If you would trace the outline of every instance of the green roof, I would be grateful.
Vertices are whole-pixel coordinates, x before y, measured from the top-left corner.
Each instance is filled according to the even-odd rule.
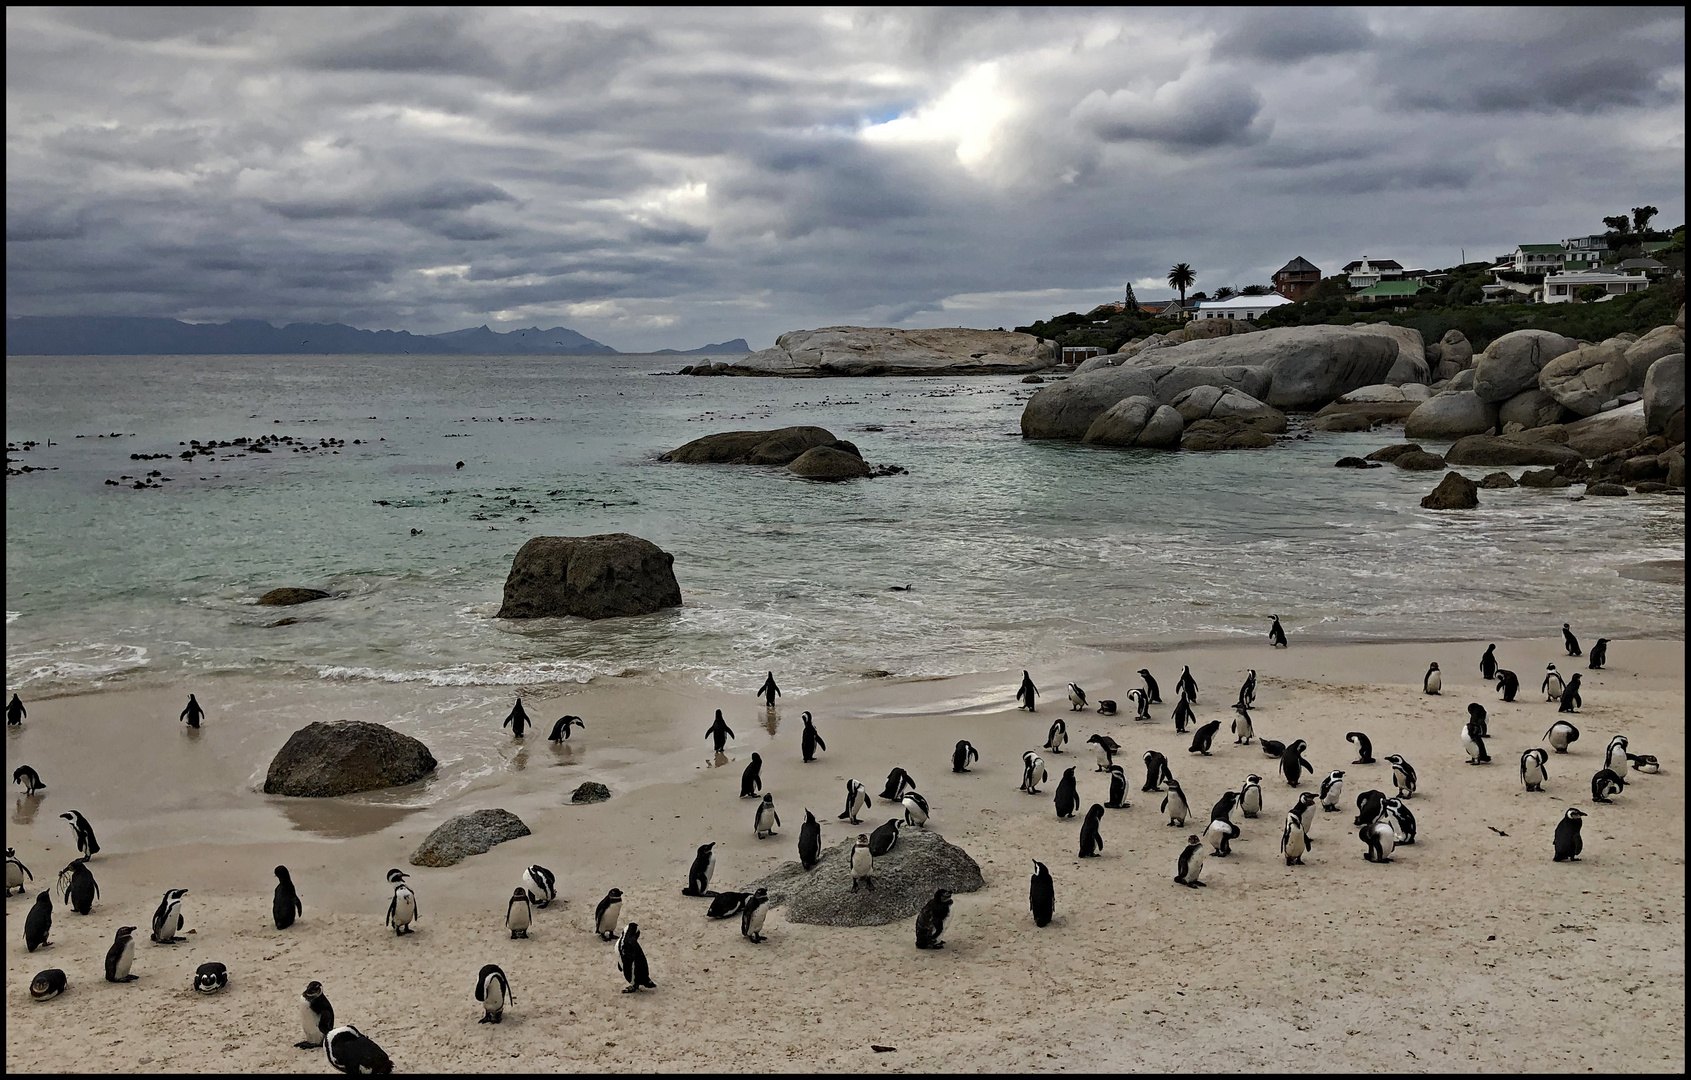
[[[1362,299],[1413,296],[1422,291],[1431,291],[1429,287],[1415,281],[1383,281],[1352,294],[1353,299]]]
[[[1521,244],[1520,251],[1527,254],[1541,254],[1558,253],[1564,250],[1563,246],[1559,244]]]

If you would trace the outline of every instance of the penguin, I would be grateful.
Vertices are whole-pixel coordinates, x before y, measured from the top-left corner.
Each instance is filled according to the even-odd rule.
[[[323,1045],[326,1036],[334,1027],[334,1013],[332,1005],[324,992],[320,982],[313,980],[308,983],[300,997],[299,1016],[304,1036],[303,1040],[294,1045],[300,1049],[313,1049]]]
[[[772,794],[766,793],[754,816],[754,831],[758,839],[765,839],[774,833],[780,822]]]
[[[1576,807],[1569,807],[1565,811],[1554,832],[1554,861],[1578,861],[1583,848],[1581,832],[1582,819],[1587,815]]]
[[[1579,732],[1576,726],[1565,720],[1558,719],[1547,731],[1544,737],[1550,744],[1553,750],[1559,754],[1567,753],[1567,747],[1579,739]]]
[[[1518,692],[1519,686],[1519,680],[1514,672],[1506,669],[1498,669],[1496,673],[1497,684],[1496,689],[1501,693],[1503,702],[1513,702]]]
[[[1204,840],[1211,847],[1211,853],[1218,857],[1226,857],[1231,854],[1230,840],[1240,835],[1241,831],[1238,826],[1231,822],[1230,817],[1237,794],[1230,791],[1225,793],[1211,813],[1211,819],[1203,835]]]
[[[420,914],[415,894],[403,881],[409,876],[395,869],[389,871],[388,879],[394,886],[384,923],[393,927],[397,936],[403,936],[414,932],[410,924],[420,918]]]
[[[623,993],[634,993],[643,988],[656,989],[656,984],[651,981],[647,960],[639,941],[640,935],[637,923],[629,922],[618,939],[617,950],[618,964],[628,984]]]
[[[164,894],[152,920],[151,940],[157,944],[175,944],[178,940],[177,936],[184,924],[184,919],[181,913],[181,899],[189,891],[184,889],[168,889]]]
[[[963,773],[968,772],[971,765],[978,761],[979,754],[968,740],[959,740],[956,745],[952,757],[952,767],[954,773]]]
[[[1140,669],[1137,673],[1144,682],[1144,693],[1147,697],[1148,703],[1157,704],[1163,703],[1160,694],[1158,684],[1148,669]]]
[[[547,868],[536,864],[526,868],[521,878],[525,893],[534,907],[544,909],[557,899],[555,874]]]
[[[1611,639],[1605,638],[1598,638],[1589,651],[1588,666],[1590,670],[1602,670],[1606,664],[1606,658],[1607,646]]]
[[[484,1014],[478,1023],[501,1024],[505,1006],[508,1002],[514,1004],[514,997],[511,992],[509,982],[503,970],[497,964],[486,964],[480,970],[474,990],[475,999],[483,1005]]]
[[[1356,799],[1358,814],[1353,824],[1359,826],[1371,823],[1383,814],[1387,797],[1385,793],[1378,790],[1370,789],[1359,794]]]
[[[1114,716],[1117,712],[1117,704],[1115,700],[1111,699],[1101,699],[1098,704],[1097,712],[1101,715]]]
[[[72,810],[58,815],[64,819],[71,822],[78,850],[83,858],[88,859],[99,852],[100,848],[91,825],[80,811]]]
[[[1416,820],[1406,804],[1401,799],[1389,798],[1385,801],[1385,818],[1393,827],[1395,844],[1406,846],[1414,845],[1416,836]]]
[[[688,878],[689,883],[687,888],[683,890],[683,895],[698,897],[709,897],[717,895],[708,888],[714,872],[716,860],[713,849],[715,841],[698,846],[695,858],[690,868]]]
[[[870,849],[868,835],[860,833],[849,854],[849,861],[852,877],[852,892],[857,891],[859,882],[863,882],[869,891],[873,891],[873,856]]]
[[[907,772],[901,768],[895,767],[888,775],[885,787],[879,797],[885,800],[898,801],[906,789],[912,789],[916,787],[913,780]]]
[[[1038,794],[1038,785],[1046,781],[1047,773],[1043,760],[1034,751],[1026,751],[1023,756],[1024,766],[1021,790],[1030,795]]]
[[[1188,666],[1183,666],[1183,670],[1176,686],[1177,693],[1188,698],[1195,703],[1198,697],[1197,686]]]
[[[190,694],[187,704],[179,715],[179,720],[185,720],[190,728],[197,729],[201,726],[200,722],[205,715],[204,711],[193,694]]]
[[[135,955],[135,943],[133,935],[137,928],[132,926],[120,926],[115,932],[113,942],[105,956],[105,980],[114,983],[126,983],[134,981],[138,978],[131,970]]]
[[[7,726],[19,726],[27,716],[27,711],[18,694],[14,693],[6,708]]]
[[[1626,757],[1632,769],[1638,772],[1655,774],[1660,772],[1659,762],[1655,755],[1644,754],[1639,756],[1627,752]]]
[[[1197,753],[1203,756],[1210,756],[1210,748],[1213,739],[1220,726],[1221,720],[1214,720],[1199,727],[1196,731],[1189,749],[1189,753]]]
[[[1054,798],[1056,815],[1059,819],[1070,818],[1077,812],[1079,800],[1074,767],[1068,767],[1056,787]]]
[[[801,740],[802,761],[807,764],[814,760],[815,751],[819,749],[826,751],[825,743],[813,724],[812,714],[808,711],[804,711],[801,716],[804,728]]]
[[[943,937],[953,902],[950,890],[941,888],[935,890],[934,897],[925,904],[917,919],[916,928],[916,944],[918,949],[939,949],[944,947]]]
[[[805,820],[801,827],[798,846],[801,864],[805,870],[813,869],[819,859],[821,838],[820,826],[814,815],[807,808],[805,812]]]
[[[854,825],[858,824],[858,815],[866,808],[872,805],[872,801],[864,785],[855,779],[848,779],[847,784],[845,811],[837,816],[842,819],[849,819],[850,823]]]
[[[29,870],[16,856],[14,848],[7,847],[6,852],[6,894],[9,898],[15,888],[21,895],[25,890],[25,878],[33,882],[33,875]]]
[[[1303,855],[1307,852],[1308,848],[1302,825],[1302,818],[1295,812],[1288,812],[1284,823],[1280,846],[1280,850],[1287,866],[1303,865]]]
[[[715,718],[712,724],[705,733],[707,738],[714,740],[714,749],[716,753],[721,754],[728,739],[736,737],[733,731],[727,724],[723,717],[722,711],[718,708],[715,712]]]
[[[1067,684],[1069,699],[1071,703],[1071,711],[1083,711],[1089,704],[1084,690],[1078,684],[1071,682]]]
[[[766,674],[766,679],[756,692],[756,696],[765,697],[767,708],[774,708],[776,697],[782,694],[774,679],[772,671]]]
[[[193,988],[203,994],[213,994],[219,992],[228,985],[228,974],[226,965],[219,962],[208,962],[198,965],[193,979]]]
[[[273,872],[278,880],[273,897],[272,910],[274,924],[278,930],[286,929],[292,925],[296,917],[303,914],[303,905],[297,894],[287,867],[278,865]]]
[[[1194,715],[1189,698],[1182,692],[1177,702],[1171,717],[1175,725],[1176,734],[1185,734],[1188,723],[1194,722]]]
[[[1254,727],[1247,706],[1243,702],[1234,704],[1233,708],[1239,715],[1231,724],[1230,730],[1236,735],[1235,745],[1249,745],[1254,737]]]
[[[743,771],[741,782],[740,798],[756,798],[758,793],[762,791],[761,772],[762,759],[759,753],[753,752],[750,757],[750,762]]]
[[[622,891],[613,887],[598,904],[595,911],[595,931],[603,941],[610,941],[616,936],[616,924],[619,917],[622,904]]]
[[[1272,647],[1287,648],[1287,643],[1286,635],[1281,625],[1278,615],[1274,615],[1270,617],[1272,621],[1268,636]]]
[[[512,727],[515,740],[523,740],[525,730],[532,722],[523,707],[519,695],[513,708],[503,722],[502,727]]]
[[[1183,827],[1190,812],[1183,792],[1178,783],[1171,778],[1167,780],[1168,791],[1161,805],[1161,811],[1168,816],[1168,825]]]
[[[556,721],[547,740],[551,742],[561,742],[569,740],[572,728],[578,727],[584,729],[586,724],[578,717],[573,715],[565,715]]]
[[[1372,755],[1372,748],[1370,739],[1365,733],[1358,731],[1348,732],[1345,737],[1347,742],[1353,742],[1357,744],[1359,757],[1351,764],[1374,764],[1375,760]]]
[[[1093,745],[1096,762],[1095,772],[1107,772],[1114,767],[1114,756],[1122,751],[1120,745],[1111,737],[1095,733],[1087,739],[1087,745]]]
[[[1238,804],[1244,817],[1250,819],[1257,818],[1261,810],[1262,802],[1261,777],[1254,773],[1248,775],[1238,795]]]
[[[769,908],[768,888],[760,887],[746,900],[741,917],[741,935],[753,944],[760,944],[767,940],[762,934]]]
[[[1488,644],[1488,645],[1480,660],[1480,674],[1485,681],[1493,681],[1499,666],[1495,656],[1496,644]]]
[[[44,790],[45,786],[40,780],[38,773],[33,767],[26,765],[20,765],[14,772],[14,783],[25,785],[25,796],[33,796],[40,790]]]
[[[711,902],[706,913],[708,918],[720,920],[738,914],[751,894],[747,892],[729,891],[719,893]]]
[[[45,969],[35,975],[30,984],[30,998],[35,1001],[46,1001],[57,997],[63,993],[68,983],[65,974],[61,969]]]
[[[1391,856],[1395,848],[1395,838],[1393,828],[1389,822],[1383,819],[1362,827],[1358,835],[1365,845],[1365,860],[1376,863],[1387,863],[1393,861]]]
[[[345,1025],[329,1032],[325,1037],[324,1046],[329,1064],[344,1075],[392,1074],[393,1069],[392,1061],[382,1049],[353,1025]]]
[[[1475,730],[1475,724],[1472,719],[1464,722],[1460,730],[1461,744],[1468,758],[1468,764],[1473,765],[1489,762],[1490,758],[1487,753],[1483,737],[1480,733]]]
[[[1132,805],[1125,800],[1128,784],[1126,773],[1121,765],[1112,765],[1109,771],[1110,779],[1109,799],[1105,804],[1106,808],[1121,809],[1128,809]]]
[[[89,915],[94,900],[99,894],[99,889],[96,881],[84,862],[79,859],[70,863],[59,875],[59,884],[62,900],[80,915]]]
[[[1146,792],[1162,790],[1162,784],[1172,780],[1172,775],[1169,770],[1166,757],[1156,750],[1147,750],[1143,756],[1146,769],[1146,778],[1141,790]]]
[[[1440,695],[1442,686],[1442,677],[1437,662],[1432,662],[1424,677],[1423,689],[1425,694],[1432,695]]]
[[[1558,711],[1562,713],[1571,713],[1576,712],[1580,709],[1582,702],[1580,687],[1582,677],[1581,673],[1576,672],[1569,679],[1560,697],[1560,703]]]
[[[1126,695],[1135,708],[1134,718],[1136,722],[1152,720],[1149,709],[1150,700],[1145,691],[1138,689],[1127,690]]]
[[[1063,719],[1059,718],[1054,721],[1049,730],[1047,741],[1044,748],[1055,754],[1063,753],[1062,747],[1070,740]]]
[[[1297,739],[1288,744],[1280,758],[1280,769],[1289,786],[1295,787],[1299,785],[1303,771],[1313,772],[1313,766],[1303,757],[1303,752],[1307,745],[1305,740]]]
[[[1392,766],[1392,781],[1399,791],[1399,797],[1406,799],[1412,797],[1416,789],[1417,777],[1415,770],[1401,755],[1393,754],[1385,758]]]
[[[1173,881],[1191,888],[1207,887],[1207,884],[1199,880],[1205,857],[1201,840],[1197,835],[1190,835],[1177,863],[1177,874]]]
[[[510,932],[511,939],[526,939],[533,920],[533,905],[525,888],[517,887],[508,902],[505,926]]]
[[[1100,831],[1100,825],[1104,811],[1104,806],[1095,803],[1090,807],[1081,827],[1079,846],[1079,856],[1083,858],[1096,857],[1101,853],[1103,846]]]
[[[25,940],[27,951],[32,952],[47,946],[52,920],[52,905],[50,897],[50,890],[42,890],[25,919]]]
[[[914,791],[905,792],[902,800],[905,811],[905,823],[923,829],[930,815],[928,803],[922,795]]]
[[[1488,721],[1488,713],[1484,706],[1476,702],[1471,702],[1468,707],[1469,722],[1473,729],[1475,734],[1482,738],[1489,738]]]
[[[1032,860],[1034,868],[1030,883],[1030,909],[1037,927],[1045,927],[1050,923],[1054,912],[1054,882],[1046,865],[1036,860]]]
[[[1565,622],[1562,625],[1562,632],[1567,655],[1577,657],[1582,654],[1578,640],[1572,632],[1569,623]]]
[[[1541,792],[1548,777],[1546,766],[1548,755],[1542,748],[1534,747],[1523,751],[1520,761],[1520,776],[1527,792]]]
[[[1341,770],[1334,770],[1327,775],[1321,783],[1319,799],[1325,812],[1334,812],[1340,810],[1339,802],[1343,792],[1345,773]]]
[[[1023,671],[1023,679],[1016,693],[1016,698],[1020,703],[1017,708],[1025,709],[1030,712],[1035,712],[1035,698],[1038,692],[1027,671]]]
[[[877,857],[884,855],[894,847],[904,823],[901,819],[893,818],[871,832],[869,842],[870,854]]]
[[[1257,674],[1255,669],[1251,669],[1240,688],[1238,699],[1235,708],[1241,706],[1248,708],[1255,704]]]
[[[1559,701],[1565,688],[1565,682],[1553,662],[1547,666],[1547,673],[1541,687],[1541,691],[1545,693],[1547,701]]]
[[[1306,847],[1313,847],[1312,825],[1315,818],[1315,808],[1318,802],[1318,796],[1313,792],[1302,792],[1290,812],[1299,816]]]
[[[1624,789],[1625,783],[1623,778],[1613,770],[1606,768],[1597,772],[1592,779],[1592,794],[1594,802],[1607,803],[1613,801],[1608,797],[1619,793]]]

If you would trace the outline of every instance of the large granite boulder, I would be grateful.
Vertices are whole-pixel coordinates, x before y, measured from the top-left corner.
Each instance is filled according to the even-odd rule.
[[[433,867],[451,866],[469,857],[487,852],[500,843],[529,835],[531,831],[516,815],[502,809],[484,809],[453,817],[432,831],[415,850],[409,859],[410,865]]]
[[[1121,447],[1173,448],[1178,446],[1185,425],[1180,413],[1170,406],[1158,404],[1154,397],[1136,396],[1121,400],[1100,415],[1089,427],[1082,441],[1091,444]]]
[[[1175,396],[1170,403],[1186,423],[1207,419],[1248,419],[1260,430],[1273,433],[1280,433],[1286,430],[1286,418],[1284,413],[1235,388],[1204,385],[1190,388]]]
[[[1551,361],[1577,348],[1578,342],[1550,331],[1529,329],[1511,332],[1494,340],[1480,356],[1474,366],[1474,390],[1485,402],[1500,403],[1538,385],[1539,374]]]
[[[1436,488],[1421,500],[1421,507],[1435,510],[1470,509],[1478,507],[1477,484],[1458,473],[1453,471],[1448,473]]]
[[[1474,352],[1470,342],[1461,331],[1453,328],[1444,334],[1439,343],[1440,349],[1439,356],[1440,362],[1454,364],[1459,370],[1472,366]]]
[[[1469,435],[1486,433],[1497,427],[1497,407],[1470,391],[1441,393],[1416,407],[1405,419],[1405,437],[1412,440],[1454,440]]]
[[[1383,383],[1359,388],[1342,395],[1335,402],[1344,404],[1357,403],[1409,403],[1416,404],[1430,399],[1434,394],[1427,385],[1413,383],[1402,385]]]
[[[795,377],[906,375],[1022,374],[1051,368],[1056,363],[1052,346],[1029,334],[957,328],[917,330],[863,327],[827,327],[818,329],[794,331],[781,335],[773,348],[756,352],[736,361],[716,364],[719,374],[725,366],[728,374]]]
[[[1651,366],[1662,357],[1685,353],[1684,332],[1681,328],[1669,325],[1655,328],[1626,349],[1625,356],[1638,386],[1642,386],[1644,378]]]
[[[1120,362],[1120,357],[1113,354],[1099,354],[1085,360],[1075,368],[1074,374],[1079,374],[1103,368],[1117,366]],[[1024,383],[1040,383],[1044,381],[1043,376],[1029,375],[1022,378]]]
[[[264,793],[300,797],[331,797],[410,784],[432,772],[438,764],[422,742],[379,724],[361,721],[318,722],[294,732],[270,763],[263,789]]]
[[[1395,386],[1407,384],[1425,384],[1431,381],[1431,370],[1426,357],[1424,340],[1419,330],[1387,324],[1370,324],[1358,323],[1346,328],[1358,332],[1373,333],[1392,338],[1399,344],[1398,356],[1382,382]]]
[[[259,597],[257,604],[267,606],[287,606],[305,603],[330,597],[331,593],[316,589],[296,587],[282,587],[269,590]]]
[[[1535,387],[1509,399],[1499,408],[1499,421],[1504,431],[1509,431],[1511,425],[1519,425],[1519,429],[1533,429],[1560,423],[1564,414],[1563,406],[1551,395]]]
[[[786,465],[813,447],[831,445],[838,440],[827,429],[811,426],[797,426],[771,430],[723,432],[699,438],[660,456],[662,462]]]
[[[1651,434],[1668,433],[1674,416],[1679,416],[1680,431],[1677,438],[1669,433],[1669,442],[1683,441],[1683,416],[1685,392],[1685,354],[1680,352],[1661,357],[1650,365],[1644,382],[1642,401],[1645,411],[1647,429]]]
[[[1308,423],[1311,430],[1329,432],[1358,432],[1372,430],[1373,422],[1368,415],[1354,412],[1343,412],[1317,416]]]
[[[624,533],[575,537],[545,536],[530,538],[516,554],[504,588],[503,602],[496,618],[525,618],[579,616],[592,619],[645,614],[682,604],[682,596],[673,571],[674,557],[647,540]]]
[[[1572,413],[1585,417],[1599,413],[1602,405],[1621,394],[1641,387],[1644,373],[1640,371],[1637,383],[1633,382],[1633,370],[1626,358],[1627,343],[1612,338],[1600,344],[1582,347],[1557,357],[1545,365],[1538,375],[1538,386]]]
[[[814,867],[807,872],[799,862],[788,862],[764,878],[737,887],[745,890],[767,887],[771,904],[784,907],[789,922],[839,926],[870,926],[883,925],[915,916],[940,887],[957,894],[977,891],[985,886],[978,863],[961,848],[949,843],[937,832],[908,828],[902,831],[892,850],[873,860],[873,889],[861,888],[853,892],[850,859],[852,841],[843,841],[823,851]]]
[[[1402,421],[1420,404],[1433,396],[1432,390],[1424,384],[1409,383],[1402,386],[1383,384],[1359,388],[1343,395],[1317,412],[1317,419],[1344,416],[1364,417],[1372,421]],[[1332,425],[1336,422],[1315,425],[1325,430],[1342,430]]]
[[[1130,367],[1124,365],[1078,373],[1063,381],[1042,387],[1029,398],[1021,418],[1022,433],[1025,438],[1078,439],[1084,436],[1094,420],[1117,402],[1127,397],[1140,396],[1155,397],[1157,369]]]
[[[817,446],[807,450],[787,466],[788,470],[804,478],[818,480],[840,480],[867,477],[872,475],[868,465],[858,456],[833,446]]]
[[[1183,334],[1178,339],[1171,335],[1153,334],[1145,338],[1132,341],[1125,343],[1116,350],[1116,356],[1123,358],[1130,358],[1143,352],[1157,348],[1179,343],[1186,340]]]
[[[1483,466],[1551,466],[1582,461],[1581,455],[1571,447],[1550,442],[1517,442],[1510,438],[1473,435],[1458,440],[1445,455],[1445,461],[1452,465]]]
[[[1475,382],[1475,368],[1468,368],[1456,373],[1442,389],[1448,392],[1473,392]]]
[[[1631,447],[1648,436],[1644,404],[1640,401],[1566,425],[1568,445],[1586,458],[1595,458]]]
[[[1237,418],[1198,420],[1187,427],[1180,444],[1182,449],[1196,451],[1212,451],[1242,449],[1261,449],[1273,446],[1277,440],[1265,430],[1256,426],[1257,421],[1252,418]]]
[[[1385,381],[1398,356],[1398,341],[1389,334],[1362,332],[1353,327],[1324,325],[1270,329],[1208,340],[1191,341],[1134,357],[1123,366],[1168,365],[1176,369],[1252,369],[1266,376],[1266,385],[1256,390],[1237,377],[1223,380],[1279,409],[1315,409],[1356,388]],[[1169,383],[1178,389],[1156,394],[1160,401],[1170,401],[1179,391],[1201,382],[1183,381],[1191,376],[1185,373]],[[1170,376],[1163,375],[1158,383],[1169,382]]]
[[[1404,444],[1395,444],[1383,447],[1367,455],[1365,460],[1369,461],[1391,463],[1404,454],[1423,452],[1423,447],[1417,443],[1406,443]]]
[[[1248,319],[1198,319],[1187,324],[1183,331],[1183,341],[1207,340],[1216,338],[1257,332],[1261,329]]]

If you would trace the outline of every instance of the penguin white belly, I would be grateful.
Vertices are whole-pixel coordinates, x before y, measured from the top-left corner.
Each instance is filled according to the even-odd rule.
[[[310,1042],[315,1045],[320,1043],[323,1037],[323,1033],[317,1029],[317,1014],[307,1002],[302,1001],[299,1007],[300,1018],[305,1041]]]
[[[1212,821],[1206,830],[1204,836],[1205,842],[1209,845],[1212,852],[1220,852],[1223,843],[1230,837],[1230,832],[1222,822]]]
[[[135,946],[134,939],[130,938],[126,943],[114,967],[114,975],[116,979],[121,980],[127,977],[130,973],[135,954]]]
[[[1301,828],[1292,828],[1287,835],[1284,853],[1287,858],[1292,859],[1301,858],[1306,851],[1305,838]]]
[[[1188,814],[1188,809],[1183,799],[1170,794],[1167,801],[1167,813],[1171,824],[1184,821]]]
[[[1442,688],[1442,678],[1439,672],[1435,671],[1428,674],[1425,681],[1425,691],[1429,694],[1439,694]]]
[[[872,856],[866,847],[854,849],[851,860],[852,873],[854,877],[861,878],[870,876],[872,868]]]
[[[1381,822],[1375,825],[1375,834],[1383,856],[1391,856],[1396,847],[1395,823]]]
[[[621,902],[617,901],[607,906],[599,919],[597,926],[597,931],[602,934],[615,932],[618,919],[620,915]]]
[[[713,849],[708,856],[704,871],[704,876],[707,887],[709,883],[714,877],[714,872],[716,864],[716,857]]]
[[[750,914],[746,928],[747,934],[751,936],[760,936],[764,925],[768,908],[768,904],[763,904]]]
[[[1188,862],[1186,877],[1187,882],[1198,881],[1204,864],[1205,854],[1201,847],[1193,852]]]
[[[498,1015],[502,1013],[508,1001],[503,984],[500,980],[490,978],[484,989],[484,1008],[486,1013],[490,1015]]]
[[[1606,767],[1614,772],[1624,780],[1629,766],[1629,762],[1624,751],[1611,751]]]
[[[525,932],[530,928],[532,921],[528,904],[517,904],[510,907],[506,924],[508,929],[514,932]]]
[[[402,895],[394,900],[394,924],[402,926],[407,925],[414,921],[416,914],[415,902],[408,896]]]
[[[6,868],[6,889],[22,888],[25,884],[25,879],[21,869],[17,864],[8,862]]]
[[[773,831],[774,812],[760,809],[756,816],[755,829],[757,836],[761,839],[766,837]]]
[[[1463,736],[1463,748],[1471,763],[1477,761],[1480,756],[1480,747],[1478,742],[1474,740],[1468,730],[1464,727]]]

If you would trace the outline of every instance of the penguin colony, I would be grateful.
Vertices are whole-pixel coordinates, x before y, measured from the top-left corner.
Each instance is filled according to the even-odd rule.
[[[1396,797],[1372,788],[1354,797],[1363,859],[1384,865],[1417,840],[1416,820],[1407,805],[1419,789],[1419,774],[1402,755],[1390,753],[1371,781],[1389,781]],[[339,1026],[322,983],[313,980],[299,996],[300,1049],[324,1048],[330,1066],[349,1074],[391,1073],[394,1065],[379,1045],[351,1024]],[[1250,772],[1239,790],[1223,792],[1201,833],[1189,835],[1175,854],[1173,882],[1200,889],[1206,858],[1225,859],[1245,831],[1231,817],[1258,818],[1265,804],[1261,776]],[[859,833],[847,859],[852,891],[875,889],[874,860],[896,846],[901,829],[925,827],[932,810],[908,771],[893,767],[879,797],[904,811],[869,833]],[[720,920],[739,914],[742,937],[760,945],[771,898],[763,887],[751,892],[714,892],[715,841],[698,845],[683,895],[712,899],[706,916]],[[1317,803],[1324,812],[1341,812],[1347,773],[1328,770],[1315,792],[1302,791],[1281,822],[1279,852],[1287,867],[1304,867],[1315,845],[1311,834]],[[657,989],[634,921],[619,929],[624,897],[613,887],[595,908],[592,930],[605,942],[615,941],[615,961],[628,993]],[[1079,858],[1102,857],[1105,809],[1129,809],[1123,747],[1108,734],[1094,732],[1085,741],[1110,786],[1109,802],[1090,806],[1079,829]],[[1255,739],[1293,789],[1315,772],[1305,740],[1257,739],[1249,711],[1257,697],[1257,672],[1252,670],[1240,689],[1232,728],[1237,748]],[[88,917],[101,892],[88,863],[101,851],[92,826],[80,810],[61,812],[80,855],[60,872],[57,886],[63,906]],[[543,866],[527,866],[506,907],[505,925],[512,939],[525,939],[539,910],[559,901],[555,874]],[[1623,734],[1610,739],[1591,782],[1592,801],[1607,804],[1624,795],[1630,774],[1660,771],[1654,755],[1633,755]],[[1566,716],[1582,707],[1579,673],[1565,679],[1550,662],[1540,689],[1560,713],[1541,738],[1556,755],[1570,754],[1581,733]],[[1163,752],[1146,750],[1143,791],[1164,793],[1158,812],[1169,827],[1185,829],[1193,811]],[[483,1010],[478,1023],[499,1024],[514,1001],[510,979],[498,964],[486,964],[477,975],[473,995]],[[386,874],[391,893],[383,922],[399,936],[413,934],[422,914],[406,873],[395,867]],[[762,756],[754,753],[742,775],[740,797],[761,798],[752,825],[759,840],[779,835],[773,792],[763,792]],[[951,892],[938,888],[915,920],[917,949],[941,949],[953,904]],[[185,888],[166,889],[153,915],[149,940],[163,946],[183,940]],[[104,980],[118,985],[135,981],[136,926],[119,926],[105,957]],[[1468,765],[1488,765],[1489,712],[1476,701],[1459,727],[1458,742]],[[1553,862],[1579,862],[1584,849],[1581,825],[1588,812],[1568,806],[1555,826],[1551,844]],[[1034,859],[1028,903],[1036,927],[1047,927],[1057,916],[1055,881],[1047,864]],[[305,911],[287,866],[277,866],[272,915],[277,930],[288,930]],[[30,953],[49,946],[53,914],[51,893],[42,890],[24,920],[24,940]],[[1533,745],[1519,755],[1519,780],[1526,793],[1540,793],[1553,783],[1547,750]],[[1188,666],[1175,681],[1179,699],[1171,715],[1179,734],[1196,719],[1197,684]],[[1518,689],[1518,677],[1500,666],[1492,644],[1480,658],[1480,674],[1510,703]],[[820,859],[821,825],[807,807],[799,836],[800,864],[811,870]],[[35,975],[28,988],[32,1001],[51,1001],[67,991],[69,976],[51,967]],[[1056,817],[1072,819],[1081,803],[1075,767],[1067,767],[1055,791]],[[1126,691],[1138,721],[1150,720],[1149,705],[1162,702],[1152,672],[1139,670],[1143,686]],[[201,963],[192,977],[192,989],[211,996],[231,984],[224,963]],[[1021,756],[1021,791],[1036,795],[1048,776],[1042,756],[1031,749]],[[866,785],[851,778],[840,818],[854,826],[873,802]],[[11,847],[7,849],[7,896],[24,893],[35,877]],[[803,714],[802,761],[809,764],[826,746],[807,711]],[[962,739],[952,754],[952,772],[970,773],[982,760],[975,746]],[[1061,717],[1049,726],[1041,750],[1062,755],[1070,737]],[[1199,725],[1188,752],[1208,757],[1220,722]],[[1345,736],[1359,754],[1351,765],[1376,765],[1369,735],[1356,730]],[[719,710],[705,734],[719,754],[734,735]],[[34,769],[20,765],[13,777],[31,799],[47,788]],[[1021,709],[1034,712],[1038,690],[1026,670],[1015,697]],[[531,723],[519,698],[504,722],[518,740]],[[587,728],[579,717],[565,716],[552,728],[552,741],[568,740],[572,728]],[[1422,679],[1428,696],[1442,694],[1442,673],[1434,661]],[[207,713],[192,696],[180,718],[197,729]],[[780,693],[771,672],[757,692],[772,710]],[[1085,690],[1069,682],[1071,714],[1089,708]],[[1591,649],[1590,669],[1600,671],[1607,662],[1607,638]],[[18,725],[28,714],[14,693],[7,722]],[[1583,655],[1566,623],[1563,636],[1569,657]],[[1269,633],[1274,647],[1287,647],[1277,616]],[[1115,701],[1100,701],[1099,714],[1115,715]]]

